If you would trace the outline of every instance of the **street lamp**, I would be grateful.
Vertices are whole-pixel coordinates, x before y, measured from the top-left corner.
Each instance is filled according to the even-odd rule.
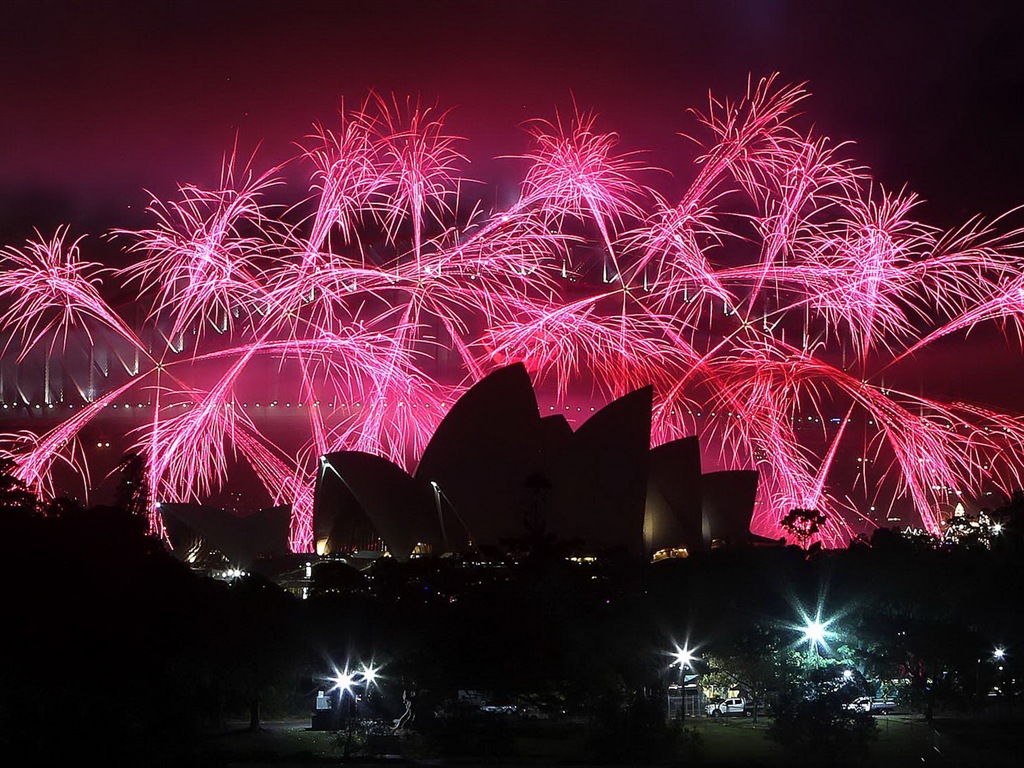
[[[807,641],[810,657],[818,657],[819,648],[827,650],[827,640],[836,634],[828,629],[828,627],[832,620],[822,621],[819,613],[813,618],[805,614],[803,617],[804,621],[804,625],[798,628],[802,635],[802,640]]]
[[[333,686],[332,690],[338,690],[338,705],[339,713],[346,715],[354,715],[356,711],[356,704],[358,697],[356,687],[363,686],[367,695],[372,687],[378,683],[380,667],[370,663],[363,663],[357,671],[351,669],[347,661],[343,670],[336,669],[332,678]],[[345,703],[346,695],[351,697],[346,708]]]
[[[695,654],[687,645],[680,649],[677,645],[675,650],[671,655],[675,658],[669,667],[678,665],[680,672],[679,676],[681,692],[681,697],[680,720],[685,721],[687,699],[686,690],[686,668],[692,668],[692,663],[695,658]]]
[[[818,644],[824,646],[826,627],[817,619],[807,621],[806,625],[802,629],[804,637],[809,643],[812,648],[817,648]]]
[[[355,681],[355,675],[351,673],[347,670],[337,672],[334,678],[335,687],[343,693],[351,691],[353,685]]]
[[[681,670],[690,665],[694,658],[693,652],[688,648],[684,648],[680,649],[678,647],[674,653],[675,659],[675,663],[679,665]]]
[[[355,709],[356,695],[353,689],[357,681],[356,674],[350,672],[347,664],[344,670],[336,670],[333,679],[335,689],[338,690],[338,709],[339,713],[343,718],[355,714]],[[347,709],[345,707],[346,694],[350,695],[351,699]]]
[[[981,686],[981,677],[980,672],[983,659],[980,655],[977,659],[976,670],[976,696],[980,699],[982,695]],[[1002,662],[1006,656],[1006,652],[1004,647],[998,646],[993,649],[991,656],[991,662]],[[1000,671],[1004,668],[1000,664],[997,669]]]
[[[378,674],[379,668],[375,667],[371,664],[364,664],[361,668],[359,674],[361,677],[362,682],[366,683],[367,686],[371,686],[375,685]]]

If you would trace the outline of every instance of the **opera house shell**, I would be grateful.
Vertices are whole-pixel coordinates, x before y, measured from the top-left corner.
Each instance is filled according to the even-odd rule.
[[[749,529],[757,486],[756,471],[702,473],[698,440],[692,436],[650,449],[652,390],[649,386],[629,393],[599,410],[575,432],[561,415],[541,417],[529,373],[518,363],[493,372],[467,391],[440,423],[412,476],[386,459],[359,451],[342,451],[321,456],[314,501],[314,531],[318,555],[340,554],[359,549],[386,549],[390,555],[403,560],[415,554],[478,551],[507,551],[537,535],[570,544],[579,556],[618,550],[646,559],[660,552],[693,552],[719,543],[751,540]]]

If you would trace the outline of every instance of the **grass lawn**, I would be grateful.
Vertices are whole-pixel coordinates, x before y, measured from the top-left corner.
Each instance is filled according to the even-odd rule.
[[[709,765],[732,766],[779,766],[792,764],[792,759],[783,748],[767,737],[768,720],[760,718],[756,726],[746,718],[726,719],[711,719],[702,718],[688,720],[685,727],[697,729],[702,741],[701,763]]]
[[[334,732],[310,730],[308,719],[266,723],[264,731],[250,734],[243,723],[233,723],[222,733],[211,735],[207,743],[211,755],[221,763],[234,766],[282,764],[313,764],[341,760],[343,751]],[[792,762],[781,748],[766,737],[766,722],[761,722],[755,727],[748,721],[733,720],[717,722],[701,719],[686,722],[687,728],[695,728],[701,735],[703,747],[701,763],[706,765],[783,766]],[[581,725],[542,723],[533,728],[516,728],[513,756],[495,761],[511,764],[519,762],[534,765],[579,764],[587,759],[584,748],[585,728]],[[467,759],[460,759],[459,764],[467,765]]]
[[[877,718],[878,738],[870,744],[867,756],[853,757],[844,764],[856,768],[894,768],[925,763],[977,767],[1014,764],[1019,742],[1020,720],[938,719],[930,725],[917,715],[895,715]],[[223,732],[210,735],[206,745],[215,765],[245,768],[249,766],[339,764],[345,755],[335,732],[310,730],[309,718],[298,720],[269,722],[261,733],[249,733],[242,723],[234,723]],[[763,768],[821,765],[789,752],[766,736],[770,719],[762,719],[755,726],[750,720],[693,718],[684,723],[700,735],[699,758],[692,764],[709,766]],[[458,765],[467,768],[472,765],[580,766],[594,763],[584,749],[585,726],[554,722],[514,728],[513,754],[477,760],[467,757],[445,761],[417,759],[412,748],[403,762]],[[398,757],[403,746],[394,739],[384,751]]]
[[[311,731],[309,717],[301,720],[275,721],[266,723],[260,732],[252,733],[241,723],[230,723],[223,732],[210,735],[206,741],[207,754],[219,764],[237,766],[266,764],[336,762],[342,758],[343,752],[333,731]]]

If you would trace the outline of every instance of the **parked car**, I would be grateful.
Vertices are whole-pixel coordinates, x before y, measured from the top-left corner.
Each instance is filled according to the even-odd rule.
[[[529,705],[519,707],[518,712],[520,716],[528,720],[547,720],[551,719],[551,714],[549,711],[536,706]]]
[[[511,704],[505,705],[486,704],[480,707],[481,712],[496,714],[515,714],[517,710],[516,706]]]
[[[752,716],[752,709],[747,700],[742,697],[733,697],[720,702],[714,702],[706,705],[706,715],[713,717],[741,716],[748,717]]]
[[[876,714],[881,714],[891,711],[896,708],[896,701],[884,698],[873,698],[869,696],[862,696],[844,705],[844,708],[849,711]]]

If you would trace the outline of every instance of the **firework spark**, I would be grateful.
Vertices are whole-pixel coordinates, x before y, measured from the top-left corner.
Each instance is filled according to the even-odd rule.
[[[1024,288],[1017,270],[1024,231],[974,220],[946,233],[917,220],[915,195],[883,191],[847,153],[852,149],[800,128],[805,89],[768,78],[750,82],[740,100],[710,98],[707,110],[695,113],[701,155],[690,186],[673,200],[643,180],[650,172],[588,113],[527,123],[529,150],[506,156],[528,162],[518,198],[502,209],[468,199],[461,140],[446,132],[446,112],[372,94],[356,110],[343,111],[337,129],[317,125],[294,163],[310,169],[308,182],[291,208],[269,203],[288,191],[277,167],[260,173],[228,156],[218,189],[182,185],[177,200],[152,200],[153,226],[132,233],[118,280],[137,289],[148,310],[135,326],[104,297],[103,268],[83,260],[67,229],[0,251],[0,328],[19,361],[60,350],[71,333],[102,328],[127,342],[139,357],[135,379],[115,384],[49,432],[9,435],[3,453],[15,460],[18,476],[38,492],[53,492],[51,473],[57,459],[86,472],[77,435],[121,395],[145,388],[153,411],[136,430],[134,449],[146,458],[150,485],[161,500],[203,500],[223,485],[237,461],[249,464],[271,502],[293,505],[292,546],[305,552],[312,548],[312,487],[320,454],[345,448],[376,452],[410,469],[450,403],[492,368],[519,360],[556,396],[610,398],[651,382],[655,387],[655,440],[701,434],[723,467],[758,469],[762,478],[753,529],[777,539],[781,518],[792,507],[819,509],[829,521],[816,536],[830,546],[847,540],[876,507],[911,506],[924,526],[935,532],[942,507],[961,495],[1020,485],[1024,418],[968,403],[946,402],[884,383],[925,346],[983,323],[1022,325]],[[270,391],[284,391],[302,437],[283,439],[249,407],[250,392]]]

